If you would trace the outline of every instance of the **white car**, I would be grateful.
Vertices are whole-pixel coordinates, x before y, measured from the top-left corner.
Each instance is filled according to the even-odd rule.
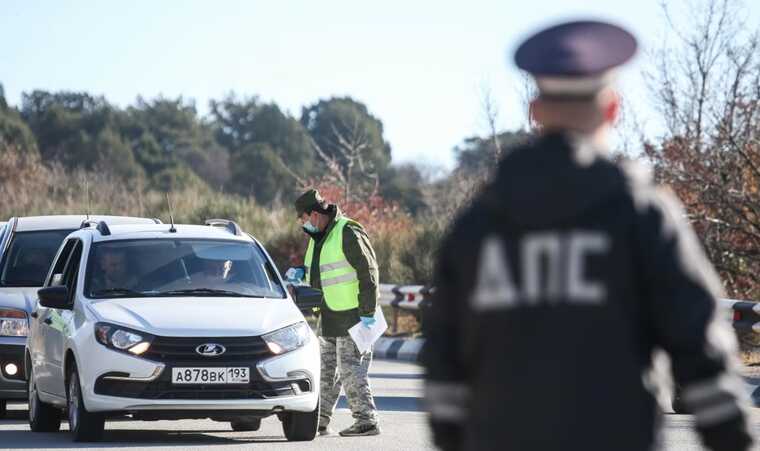
[[[32,431],[58,431],[63,408],[68,414],[69,427],[76,441],[98,440],[102,436],[105,419],[126,415],[142,420],[204,418],[230,422],[233,430],[257,430],[263,417],[278,415],[288,440],[313,440],[318,426],[320,362],[318,341],[302,315],[320,302],[322,292],[306,287],[295,287],[296,303],[292,299],[272,261],[260,243],[231,222],[215,220],[208,225],[135,225],[109,226],[106,222],[70,234],[60,249],[39,296],[30,329],[26,357],[29,380],[29,420]]]
[[[126,223],[160,223],[158,219],[126,217],[74,215],[52,215],[48,216],[14,217],[0,227],[0,419],[5,415],[7,400],[27,400],[27,386],[23,363],[24,349],[28,332],[29,316],[36,301],[37,291],[42,285],[52,261],[64,238],[89,220],[107,220],[109,224]]]

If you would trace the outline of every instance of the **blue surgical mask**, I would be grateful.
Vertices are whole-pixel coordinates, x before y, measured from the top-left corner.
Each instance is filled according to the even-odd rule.
[[[308,233],[314,234],[319,233],[319,229],[316,226],[312,225],[310,221],[308,221],[302,225],[303,229]]]

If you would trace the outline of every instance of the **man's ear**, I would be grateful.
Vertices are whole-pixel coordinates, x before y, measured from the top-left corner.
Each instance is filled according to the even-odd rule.
[[[541,111],[542,105],[540,100],[536,98],[532,100],[529,104],[528,118],[530,124],[536,125],[541,123],[543,112]]]
[[[619,117],[621,106],[621,99],[618,93],[613,91],[609,91],[609,95],[608,93],[605,97],[609,97],[604,100],[603,112],[604,121],[609,124],[614,124]]]

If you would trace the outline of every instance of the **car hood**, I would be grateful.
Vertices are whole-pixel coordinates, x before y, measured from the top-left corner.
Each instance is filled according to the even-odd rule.
[[[115,323],[161,336],[197,336],[210,337],[233,336],[255,336],[264,334],[303,320],[303,316],[293,302],[288,299],[203,297],[174,297],[172,298],[131,298],[100,300],[91,303],[88,308],[96,316],[96,320]]]
[[[37,301],[37,290],[40,288],[16,288],[12,289],[4,289],[0,290],[0,308],[5,307],[19,309],[26,311],[28,313],[34,309]]]

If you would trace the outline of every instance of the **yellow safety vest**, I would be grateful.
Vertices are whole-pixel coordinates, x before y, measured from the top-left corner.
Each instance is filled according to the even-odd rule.
[[[321,249],[319,261],[320,284],[328,308],[333,311],[344,311],[359,308],[359,282],[356,270],[348,262],[342,248],[344,227],[348,224],[361,225],[358,223],[345,217],[340,217],[324,241]],[[315,243],[313,239],[310,238],[304,262],[306,269],[306,282],[311,284],[310,269],[311,269]]]

